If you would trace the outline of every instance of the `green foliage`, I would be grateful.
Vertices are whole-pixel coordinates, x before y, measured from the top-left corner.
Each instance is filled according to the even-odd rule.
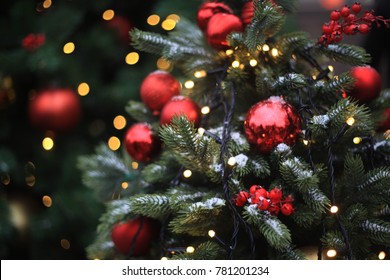
[[[175,155],[169,152],[163,152],[159,159],[152,163],[148,165],[143,169],[141,173],[141,177],[147,182],[152,184],[157,183],[167,183],[173,179],[177,176],[177,171],[180,167],[180,166],[176,159]]]
[[[202,243],[195,249],[194,253],[180,253],[175,255],[170,259],[175,260],[214,260],[221,259],[224,254],[224,252],[222,248],[218,245],[213,242],[208,241],[204,243]]]
[[[381,220],[375,219],[376,220],[372,219],[368,220],[365,220],[361,225],[362,230],[363,230],[374,243],[381,244],[388,246],[390,245],[390,223]]]
[[[125,108],[126,112],[135,120],[139,122],[145,122],[152,123],[156,121],[156,118],[145,105],[143,102],[135,101],[134,100],[130,100]]]
[[[322,238],[321,240],[324,248],[329,248],[334,249],[339,252],[344,251],[346,248],[346,246],[343,238],[340,232],[338,231],[328,231]]]
[[[293,73],[288,73],[287,75],[281,76],[272,84],[272,88],[277,92],[281,92],[288,91],[297,90],[301,88],[303,88],[307,86],[307,81],[305,76],[301,74]]]
[[[304,254],[300,250],[293,248],[291,246],[286,248],[280,253],[282,259],[289,260],[306,260],[306,258]]]
[[[314,86],[315,90],[320,94],[325,94],[331,96],[336,96],[340,98],[341,94],[343,90],[348,90],[352,87],[354,82],[353,78],[348,74],[350,73],[343,73],[335,77],[331,78],[329,81],[320,80],[315,82]]]
[[[310,41],[309,42],[308,34],[304,32],[300,32],[296,32],[288,33],[280,35],[275,38],[275,42],[281,52],[281,54],[279,57],[280,61],[287,61],[291,58],[292,54],[302,50]]]
[[[341,63],[352,65],[361,65],[366,64],[370,62],[370,55],[366,53],[366,51],[362,48],[357,46],[344,44],[332,44],[325,46],[319,44],[312,47],[311,51],[314,55],[321,54],[326,56],[331,59]]]

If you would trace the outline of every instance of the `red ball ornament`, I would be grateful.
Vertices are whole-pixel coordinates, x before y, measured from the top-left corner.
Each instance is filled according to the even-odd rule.
[[[129,32],[132,28],[133,27],[129,20],[125,17],[120,15],[115,15],[111,20],[107,21],[107,25],[111,28],[115,30],[119,38],[123,43],[127,45],[130,43],[130,39]]]
[[[249,194],[248,193],[244,191],[240,191],[237,195],[235,199],[235,205],[240,207],[244,206],[247,202],[249,197]]]
[[[126,149],[129,155],[134,159],[141,162],[145,162],[149,161],[159,152],[160,148],[160,141],[158,137],[154,135],[149,124],[145,123],[138,123],[133,125],[127,130],[124,141]]]
[[[251,23],[252,19],[254,15],[254,8],[253,1],[248,1],[243,5],[241,13],[241,19],[243,23],[244,26],[246,26]]]
[[[121,253],[125,255],[137,256],[141,256],[147,254],[150,248],[151,243],[154,238],[158,235],[158,228],[155,220],[143,217],[140,217],[122,224],[118,224],[114,226],[111,233],[111,237],[116,249]]]
[[[200,121],[200,108],[195,102],[188,98],[183,96],[175,96],[166,104],[161,112],[160,119],[160,124],[163,125],[170,124],[173,117],[183,115],[187,117],[190,121],[194,122],[194,126],[197,127]]]
[[[269,196],[270,200],[274,203],[279,203],[281,201],[283,193],[282,193],[281,189],[277,188],[272,189],[269,193]]]
[[[300,118],[291,105],[285,102],[282,98],[273,96],[266,100],[260,102],[252,106],[248,112],[244,124],[244,129],[247,140],[262,153],[268,153],[280,143],[284,143],[288,145],[291,145],[295,143],[301,130]]]
[[[353,88],[349,91],[349,95],[357,99],[362,102],[367,102],[371,101],[377,97],[378,97],[382,88],[382,82],[380,74],[373,68],[369,66],[358,66],[351,69],[351,74],[355,81]]]
[[[281,211],[283,215],[288,216],[289,216],[294,212],[294,208],[293,208],[292,204],[288,203],[285,203],[281,206],[280,211]]]
[[[154,71],[147,76],[143,81],[140,88],[140,96],[145,105],[157,116],[166,103],[171,100],[172,97],[180,94],[181,89],[180,84],[175,77],[167,72],[163,71]]]
[[[206,37],[209,44],[214,48],[218,50],[223,50],[229,48],[228,43],[226,40],[227,35],[235,31],[238,32],[243,32],[243,25],[240,19],[236,16],[232,14],[219,13],[212,16],[209,21],[206,32]]]
[[[199,28],[204,32],[207,28],[208,23],[210,19],[214,14],[221,13],[232,14],[233,12],[230,7],[222,3],[214,2],[207,2],[203,4],[202,4],[199,9],[197,15],[197,21]]]
[[[390,108],[387,108],[383,113],[383,117],[379,127],[378,130],[381,131],[385,131],[390,129]]]
[[[29,116],[32,124],[46,130],[52,130],[58,132],[64,132],[76,126],[81,116],[81,107],[79,97],[73,90],[65,88],[55,88],[44,90],[38,93],[36,97],[29,102]]]

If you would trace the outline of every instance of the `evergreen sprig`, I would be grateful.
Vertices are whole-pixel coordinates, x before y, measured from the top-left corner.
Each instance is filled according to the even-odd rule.
[[[329,58],[341,63],[345,64],[354,65],[363,65],[369,63],[371,58],[369,54],[362,48],[354,45],[340,44],[331,44],[326,46],[320,45],[315,45],[310,51],[315,55],[319,54],[324,55]]]
[[[170,259],[175,260],[213,260],[222,259],[224,254],[224,250],[218,245],[213,242],[209,241],[202,243],[197,247],[193,253],[180,253],[175,255]]]

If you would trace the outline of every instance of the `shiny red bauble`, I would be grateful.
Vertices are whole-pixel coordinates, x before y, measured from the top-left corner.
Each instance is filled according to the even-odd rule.
[[[33,125],[46,130],[52,130],[56,132],[62,132],[67,131],[76,126],[80,119],[81,115],[81,106],[79,97],[73,90],[65,88],[54,88],[50,89],[47,89],[40,92],[29,102],[29,117]]]
[[[367,102],[371,101],[377,97],[378,97],[382,88],[382,82],[380,74],[373,68],[369,66],[358,66],[351,69],[351,74],[355,81],[353,88],[349,91],[349,95],[357,99],[362,102]]]
[[[208,42],[212,47],[218,50],[224,50],[229,48],[228,43],[226,39],[227,35],[233,32],[243,32],[243,25],[240,18],[232,14],[222,13],[217,13],[211,17],[208,23],[205,35]]]
[[[288,145],[292,145],[297,141],[301,128],[301,123],[300,118],[292,106],[287,103],[280,97],[271,97],[267,100],[263,101],[257,103],[251,107],[246,116],[244,124],[244,129],[247,140],[251,144],[261,153],[268,153],[280,143],[284,143]]]
[[[246,26],[251,23],[252,19],[254,15],[254,8],[253,1],[248,1],[243,5],[241,13],[241,19],[243,23],[244,26]]]
[[[134,256],[141,256],[145,255],[149,252],[152,240],[158,235],[158,227],[156,221],[145,217],[140,217],[122,224],[118,224],[114,226],[111,233],[111,237],[116,249],[121,253],[125,255]]]
[[[120,40],[125,44],[129,44],[130,42],[129,31],[131,30],[133,26],[129,20],[125,17],[120,15],[115,15],[111,20],[107,21],[107,25],[111,28],[115,30]]]
[[[161,112],[160,119],[160,124],[163,125],[170,124],[173,117],[178,116],[185,116],[193,123],[196,128],[199,124],[201,116],[199,105],[189,98],[181,96],[174,97],[166,104]]]
[[[151,160],[160,150],[160,141],[158,137],[153,134],[152,130],[150,125],[146,123],[136,123],[131,126],[126,132],[124,141],[125,147],[129,155],[134,159],[141,162],[147,162]]]
[[[145,105],[157,115],[168,101],[170,101],[172,97],[180,94],[181,88],[179,83],[174,76],[167,72],[163,71],[156,71],[149,74],[143,81],[140,88],[140,96]]]
[[[208,23],[210,19],[213,15],[217,13],[221,13],[232,14],[233,12],[230,7],[222,3],[216,2],[207,2],[203,4],[202,4],[199,9],[197,15],[197,21],[199,28],[204,32],[207,28]]]

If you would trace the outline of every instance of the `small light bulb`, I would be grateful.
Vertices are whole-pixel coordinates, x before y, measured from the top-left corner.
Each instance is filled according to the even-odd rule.
[[[45,137],[42,142],[42,146],[45,150],[49,151],[50,150],[54,147],[54,143],[53,139],[49,137]]]
[[[236,164],[236,160],[235,157],[231,157],[229,158],[227,163],[229,164],[227,165],[234,166]]]
[[[307,146],[309,144],[309,140],[305,139],[303,140],[303,144]]]
[[[134,161],[131,163],[132,168],[135,170],[137,170],[139,166],[138,162]]]
[[[177,22],[175,20],[171,19],[165,19],[162,23],[161,25],[164,30],[169,31],[174,29],[176,25]]]
[[[240,66],[240,62],[236,60],[232,62],[232,67],[234,68],[238,68]]]
[[[258,63],[256,59],[251,59],[249,62],[250,66],[255,67]]]
[[[160,17],[158,15],[152,14],[154,15],[150,15],[147,19],[147,23],[152,26],[153,26],[157,25],[160,21]]]
[[[226,55],[230,56],[231,55],[235,52],[231,49],[229,49],[225,51]]]
[[[122,182],[121,186],[123,190],[124,189],[127,189],[129,185],[128,182]]]
[[[189,246],[186,248],[186,252],[189,253],[194,253],[195,252],[195,248],[193,246]]]
[[[117,137],[114,136],[110,137],[108,141],[108,145],[111,150],[115,151],[119,149],[121,145],[120,139]]]
[[[328,68],[330,72],[333,72],[334,71],[334,67],[331,65],[329,65]]]
[[[63,52],[66,54],[71,54],[75,49],[75,44],[73,42],[69,42],[65,44],[63,48]]]
[[[166,257],[163,257],[160,259],[164,261],[167,260],[169,259]]]
[[[198,129],[198,134],[202,136],[204,135],[205,131],[205,129],[201,127],[199,128]]]
[[[183,172],[183,176],[186,178],[188,178],[192,176],[192,171],[188,169]]]
[[[318,79],[317,78],[316,75],[313,75],[312,78],[314,80]]]
[[[378,255],[378,259],[383,260],[386,258],[386,253],[383,251],[381,251]]]
[[[205,115],[209,113],[210,113],[210,107],[209,106],[205,106],[201,108],[201,113]]]
[[[50,207],[52,206],[52,198],[49,196],[46,195],[42,197],[42,202],[44,206],[49,208]]]
[[[278,50],[276,48],[272,48],[271,53],[272,56],[277,57],[279,54]]]
[[[115,117],[113,121],[113,126],[118,130],[120,130],[125,128],[127,123],[125,117],[121,115],[119,115]]]
[[[349,117],[346,121],[346,123],[350,126],[351,126],[355,123],[355,119],[353,117]]]
[[[199,70],[201,71],[196,71],[194,74],[195,77],[197,78],[201,78],[206,77],[207,73],[205,70]]]
[[[195,85],[193,81],[191,80],[189,80],[184,83],[184,87],[188,89],[192,89],[194,86]]]
[[[208,234],[212,239],[216,234],[214,230],[213,230],[209,230],[208,233]]]
[[[103,19],[107,21],[112,20],[114,18],[115,14],[115,12],[111,9],[104,11],[103,15],[102,16]]]
[[[333,249],[331,249],[326,252],[328,253],[326,253],[329,258],[332,258],[336,256],[337,255],[337,251]]]
[[[334,214],[338,212],[338,207],[334,205],[334,207],[333,205],[330,209],[330,212]]]
[[[357,144],[361,143],[362,139],[363,138],[358,137],[354,137],[353,139],[353,143],[356,144]]]
[[[263,51],[267,52],[271,49],[270,48],[267,44],[264,44],[262,48],[263,50]]]
[[[125,60],[126,64],[131,65],[132,65],[136,64],[139,60],[139,54],[136,52],[131,52],[126,55]]]
[[[80,96],[84,96],[88,95],[89,91],[90,93],[90,88],[88,84],[88,83],[83,82],[78,85],[78,90],[77,88],[78,93]]]

